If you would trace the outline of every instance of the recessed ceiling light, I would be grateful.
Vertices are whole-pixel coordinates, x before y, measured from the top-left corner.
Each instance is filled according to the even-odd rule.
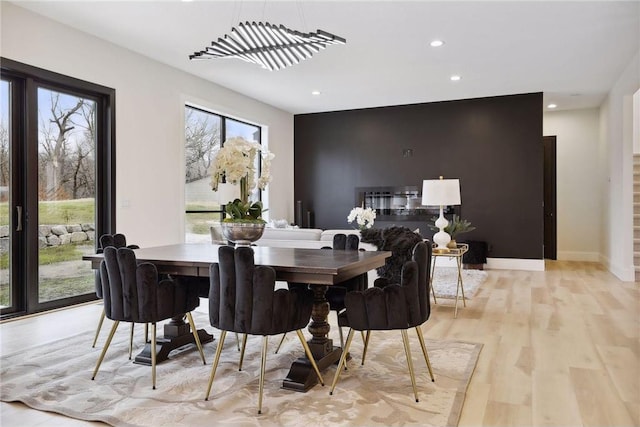
[[[451,81],[457,81],[461,80],[461,77],[458,75],[452,75],[450,78]]]
[[[548,104],[547,107],[547,108],[552,109],[556,108],[557,106],[556,104],[550,103],[552,104]]]
[[[311,92],[312,95],[317,96],[321,94],[322,93],[318,90],[315,90]]]
[[[443,45],[445,43],[441,40],[432,40],[430,44],[431,47],[439,47]]]

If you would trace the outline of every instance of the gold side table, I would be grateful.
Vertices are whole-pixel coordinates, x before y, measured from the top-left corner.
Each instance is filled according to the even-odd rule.
[[[435,271],[436,261],[439,257],[443,257],[456,258],[458,275],[457,276],[457,282],[455,303],[454,318],[457,317],[459,294],[461,293],[462,296],[463,306],[466,307],[466,299],[464,293],[462,274],[462,257],[469,249],[468,244],[461,244],[456,244],[456,248],[451,248],[446,251],[438,251],[436,243],[432,245],[432,260],[430,280],[430,286],[432,295],[434,300],[434,304],[437,304],[437,301],[434,289],[432,285]]]

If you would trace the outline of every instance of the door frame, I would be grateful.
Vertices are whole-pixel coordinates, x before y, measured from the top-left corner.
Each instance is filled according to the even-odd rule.
[[[556,177],[557,171],[556,136],[543,136],[544,166],[544,195],[543,199],[544,203],[544,235],[543,258],[548,259],[557,260],[557,182]]]
[[[16,107],[17,114],[12,114],[12,141],[16,141],[17,147],[12,147],[12,161],[24,167],[12,167],[10,207],[11,215],[11,264],[12,304],[10,308],[0,310],[0,318],[10,317],[38,312],[97,299],[96,295],[92,293],[39,303],[37,285],[38,279],[38,198],[32,195],[27,199],[29,189],[38,188],[37,157],[38,133],[37,100],[37,88],[41,86],[94,99],[97,103],[96,161],[95,236],[114,232],[116,228],[115,202],[116,192],[115,169],[115,89],[49,71],[2,57],[0,62],[3,78],[19,83],[21,92],[12,98],[12,108]],[[14,225],[17,220],[16,206],[23,206],[23,232],[16,232]],[[19,133],[14,138],[13,132]]]

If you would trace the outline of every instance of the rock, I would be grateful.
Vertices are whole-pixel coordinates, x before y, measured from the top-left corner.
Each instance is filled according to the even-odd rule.
[[[67,227],[64,225],[53,225],[55,226],[51,226],[51,233],[55,234],[55,235],[59,236],[63,235],[68,234]]]
[[[39,236],[46,237],[50,235],[51,233],[51,226],[47,225],[39,225],[39,229],[38,227],[39,232]]]
[[[78,224],[73,224],[71,225],[67,225],[67,230],[69,233],[82,232],[82,227]]]
[[[76,231],[71,233],[71,241],[72,243],[85,241],[89,239],[86,233],[81,231]]]
[[[60,237],[59,237],[54,234],[52,234],[47,237],[47,241],[48,245],[53,246],[58,246],[61,244],[61,240]]]

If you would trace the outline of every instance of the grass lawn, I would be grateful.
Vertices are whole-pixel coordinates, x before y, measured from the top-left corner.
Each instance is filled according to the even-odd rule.
[[[41,301],[45,301],[83,294],[89,293],[94,291],[94,275],[92,271],[88,273],[83,273],[75,277],[52,277],[50,276],[42,277],[39,286],[39,297]],[[81,260],[83,254],[93,252],[94,248],[93,241],[84,241],[86,242],[43,248],[39,250],[39,266],[48,266],[67,261]],[[2,254],[0,257],[0,269],[4,270],[0,275],[3,280],[0,286],[0,305],[7,306],[10,302],[10,291],[8,281],[8,254]]]
[[[39,201],[39,224],[57,225],[55,224],[70,224],[95,223],[95,201],[91,198],[86,199],[67,200],[55,201]],[[0,205],[0,225],[9,225],[9,215],[8,202],[2,202]]]

